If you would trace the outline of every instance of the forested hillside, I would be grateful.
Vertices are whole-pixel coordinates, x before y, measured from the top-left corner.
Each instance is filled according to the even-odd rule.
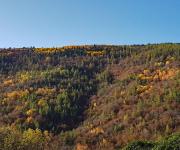
[[[0,150],[6,150],[19,149],[28,150],[32,149],[36,150],[54,150],[58,149],[67,150],[75,149],[80,150],[88,150],[95,149],[106,150],[123,149],[132,150],[136,149],[163,150],[180,149],[180,44],[152,44],[147,45],[116,46],[98,45],[72,46],[67,46],[59,48],[18,48],[0,49]]]

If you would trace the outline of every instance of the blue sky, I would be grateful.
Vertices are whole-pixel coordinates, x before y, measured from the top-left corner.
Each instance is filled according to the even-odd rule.
[[[180,0],[0,0],[0,47],[21,47],[25,46],[48,47],[68,45],[91,44],[134,44],[149,43],[172,42],[180,42]]]

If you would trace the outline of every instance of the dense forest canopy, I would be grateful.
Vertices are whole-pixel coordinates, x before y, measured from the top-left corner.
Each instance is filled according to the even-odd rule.
[[[122,149],[160,149],[180,149],[180,141],[180,83],[180,44],[165,43],[165,44],[131,45],[116,46],[110,45],[93,45],[56,47],[52,48],[16,48],[0,49],[0,150],[7,149],[74,149],[82,150],[89,149]],[[143,142],[148,140],[150,142]]]

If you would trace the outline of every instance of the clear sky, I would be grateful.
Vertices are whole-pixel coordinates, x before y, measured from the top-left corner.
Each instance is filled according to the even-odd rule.
[[[68,45],[91,44],[135,44],[148,43],[171,42],[180,42],[180,0],[0,0],[0,47],[21,47],[25,46],[48,47]]]

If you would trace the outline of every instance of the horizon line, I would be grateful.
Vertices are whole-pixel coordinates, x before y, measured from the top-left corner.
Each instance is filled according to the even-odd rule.
[[[153,43],[149,42],[145,42],[147,43],[133,43],[129,44],[131,43],[121,44],[94,44],[96,43],[92,44],[88,43],[90,44],[73,44],[75,45],[71,44],[69,45],[49,46],[46,47],[42,46],[30,46],[14,47],[10,47],[12,46],[8,47],[9,46],[5,47],[0,47],[0,49],[15,49],[30,48],[62,48],[68,46],[80,46],[78,47],[85,46],[95,46],[93,45],[100,46],[134,46],[138,45],[136,46],[141,45],[152,45],[167,44],[180,44],[180,42],[151,42]]]

